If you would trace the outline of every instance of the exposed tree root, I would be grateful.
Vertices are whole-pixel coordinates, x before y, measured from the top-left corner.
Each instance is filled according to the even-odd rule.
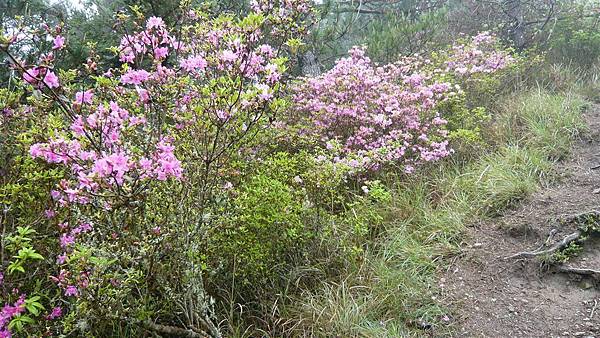
[[[586,276],[592,277],[598,279],[600,279],[600,270],[597,270],[585,268],[577,268],[565,266],[558,266],[557,269],[558,272],[569,273]]]
[[[553,231],[551,231],[549,236],[545,243],[537,249],[533,251],[520,252],[504,258],[506,259],[521,258],[532,258],[546,255],[550,255],[560,251],[568,247],[572,243],[576,241],[583,241],[589,234],[600,231],[600,211],[596,210],[592,210],[586,212],[568,216],[562,219],[561,222],[566,223],[576,224],[579,229],[565,237],[559,242],[546,249],[542,250],[547,244],[553,235]]]
[[[506,259],[521,258],[532,258],[540,256],[546,256],[555,254],[565,249],[574,242],[583,242],[591,233],[600,233],[600,211],[593,210],[583,213],[568,216],[560,220],[564,223],[576,224],[578,229],[574,232],[568,235],[558,242],[546,249],[544,249],[548,244],[556,232],[555,228],[551,231],[547,239],[540,247],[533,251],[520,252],[504,258]],[[589,277],[600,281],[600,270],[596,270],[587,268],[577,268],[558,264],[555,268],[557,272],[574,274]]]
[[[584,233],[580,230],[578,230],[573,233],[567,236],[560,241],[549,248],[544,250],[540,250],[540,249],[533,251],[520,252],[510,256],[504,258],[506,259],[521,258],[530,258],[552,254],[565,248],[573,242],[580,239]]]
[[[208,338],[213,337],[205,332],[200,330],[192,330],[174,326],[158,324],[153,322],[149,320],[141,320],[130,318],[122,318],[122,319],[140,326],[160,336],[176,337],[189,338]]]
[[[164,334],[172,336],[180,337],[197,338],[208,338],[209,336],[205,333],[198,333],[194,331],[173,326],[162,325],[154,323],[150,321],[146,321],[139,323],[143,326],[148,329],[156,332],[160,334]]]
[[[585,225],[587,223],[591,220],[597,222],[600,217],[600,211],[598,210],[590,210],[592,211],[588,211],[581,213],[568,216],[563,220],[568,223],[573,223],[581,225]]]

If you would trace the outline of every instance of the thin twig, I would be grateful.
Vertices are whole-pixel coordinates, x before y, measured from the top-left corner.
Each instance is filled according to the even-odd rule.
[[[591,311],[589,318],[590,320],[593,319],[594,314],[596,309],[598,305],[598,302],[595,298],[594,302],[594,306]]]

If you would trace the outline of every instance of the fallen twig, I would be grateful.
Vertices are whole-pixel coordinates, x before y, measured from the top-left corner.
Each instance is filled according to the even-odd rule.
[[[594,306],[591,311],[589,318],[590,320],[593,319],[594,314],[596,309],[598,305],[598,303],[596,299],[594,301]]]
[[[506,259],[521,258],[530,258],[550,254],[554,253],[566,247],[573,242],[577,240],[581,237],[582,233],[579,229],[573,233],[567,236],[560,241],[549,248],[545,250],[538,250],[526,252],[520,252],[510,256],[504,258]]]

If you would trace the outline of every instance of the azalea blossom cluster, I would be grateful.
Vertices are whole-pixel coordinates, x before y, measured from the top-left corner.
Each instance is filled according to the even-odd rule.
[[[13,318],[19,315],[25,311],[25,296],[21,295],[17,301],[13,305],[5,304],[0,311],[0,338],[11,338],[12,336],[11,332],[8,329],[8,325]]]
[[[478,73],[493,73],[507,67],[515,61],[514,57],[507,50],[498,48],[499,41],[496,36],[488,32],[482,32],[470,38],[464,43],[458,43],[453,45],[447,62],[445,71],[454,73],[461,76]]]
[[[132,149],[134,145],[129,141],[144,132],[145,117],[134,115],[114,101],[108,103],[95,101],[92,91],[77,92],[73,105],[81,111],[87,109],[86,115],[76,114],[70,126],[70,137],[60,136],[52,139],[48,142],[33,144],[30,149],[30,155],[35,158],[41,158],[50,163],[62,164],[70,168],[72,179],[62,181],[58,189],[53,192],[52,196],[60,206],[66,206],[70,203],[86,204],[90,202],[90,197],[106,191],[122,191],[128,181],[130,184],[129,189],[134,189],[139,180],[150,179],[166,180],[170,177],[181,179],[183,172],[180,161],[173,155],[174,148],[166,137],[149,149],[149,144],[142,144],[146,151],[141,153]],[[85,109],[80,108],[82,104],[86,105]]]
[[[32,27],[26,26],[20,26],[20,20],[16,20],[16,26],[11,35],[5,37],[9,44],[14,45],[18,45],[25,40],[28,35],[32,35],[37,39],[43,40],[43,39],[52,41],[52,45],[50,50],[40,55],[38,63],[35,65],[28,66],[24,63],[14,59],[18,64],[17,69],[23,73],[23,80],[39,89],[46,87],[51,89],[60,87],[59,79],[56,72],[52,66],[59,52],[65,48],[65,37],[61,35],[63,27],[59,25],[51,27],[46,24],[42,25],[42,30],[36,30]],[[43,43],[42,40],[37,42]]]
[[[45,84],[49,88],[57,88],[60,86],[58,77],[53,71],[47,68],[43,67],[33,67],[24,71],[23,79],[27,82],[41,89]]]
[[[322,147],[328,150],[334,161],[344,163],[353,168],[373,170],[385,164],[394,163],[403,165],[405,171],[410,172],[420,163],[434,161],[449,155],[450,151],[444,127],[446,122],[435,110],[437,104],[451,91],[452,87],[449,83],[431,81],[425,76],[418,73],[406,72],[411,69],[392,64],[384,66],[375,66],[366,55],[363,48],[355,47],[349,51],[350,56],[339,60],[333,69],[319,77],[307,79],[296,87],[295,94],[296,108],[302,116],[308,117],[308,124],[303,132],[318,140]]]
[[[312,0],[250,0],[250,6],[255,13],[263,14],[264,13],[274,13],[269,18],[272,22],[271,29],[269,33],[272,36],[291,36],[295,37],[303,34],[306,25],[302,22],[311,14],[312,8]]]
[[[285,70],[285,59],[278,57],[281,51],[264,42],[263,27],[268,20],[264,14],[255,14],[243,25],[230,18],[217,21],[206,20],[202,13],[192,10],[187,15],[188,25],[183,34],[176,39],[167,29],[162,19],[154,17],[148,19],[144,30],[123,36],[119,47],[121,60],[131,66],[119,79],[123,86],[134,86],[140,105],[148,107],[151,99],[158,92],[165,94],[174,89],[171,103],[164,106],[167,117],[175,120],[177,128],[196,133],[199,140],[207,140],[216,137],[221,139],[209,143],[218,146],[230,144],[244,135],[264,117],[283,79],[282,75]],[[151,69],[136,68],[138,61],[149,57],[155,61]],[[162,66],[161,61],[170,56],[175,67]],[[203,110],[194,110],[194,106],[204,106]],[[210,151],[219,155],[223,149]]]
[[[295,16],[299,15],[306,14],[311,10],[311,6],[309,1],[303,0],[253,0],[249,2],[253,11],[257,13],[261,13],[270,12],[275,8],[279,9],[277,16],[281,18],[286,18],[291,16]]]
[[[146,23],[146,29],[135,34],[125,35],[121,38],[121,42],[119,47],[120,53],[120,61],[130,63],[134,63],[136,56],[141,56],[149,53],[157,60],[164,60],[168,55],[169,51],[169,47],[177,46],[176,40],[171,37],[162,18],[156,17],[150,17]]]
[[[328,160],[346,165],[357,170],[377,170],[381,165],[392,164],[401,165],[406,173],[410,173],[420,164],[441,159],[452,153],[448,143],[447,119],[438,110],[439,105],[450,98],[465,94],[456,82],[477,74],[493,74],[516,62],[509,50],[500,47],[498,38],[488,32],[484,32],[455,44],[448,53],[430,58],[420,55],[402,57],[397,62],[381,66],[375,66],[366,55],[364,48],[354,47],[349,52],[349,57],[338,60],[333,69],[316,78],[306,78],[294,87],[295,109],[300,121],[286,121],[288,125],[300,125],[302,134],[315,141],[325,152],[316,159],[321,161]]]

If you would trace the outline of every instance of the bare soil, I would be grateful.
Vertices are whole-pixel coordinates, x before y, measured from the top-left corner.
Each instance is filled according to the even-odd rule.
[[[504,259],[515,253],[534,250],[542,245],[552,232],[551,243],[557,242],[576,230],[575,225],[562,224],[556,220],[566,216],[593,210],[600,210],[600,168],[592,169],[600,164],[600,106],[595,105],[584,114],[589,126],[589,133],[583,136],[569,158],[556,166],[562,177],[559,184],[541,190],[512,210],[497,218],[477,224],[467,230],[470,241],[461,254],[441,277],[439,282],[444,300],[454,311],[448,322],[459,337],[600,337],[600,281],[590,277],[560,272],[540,264],[540,259]],[[583,252],[567,261],[564,266],[600,270],[600,238],[590,238],[583,244]]]

